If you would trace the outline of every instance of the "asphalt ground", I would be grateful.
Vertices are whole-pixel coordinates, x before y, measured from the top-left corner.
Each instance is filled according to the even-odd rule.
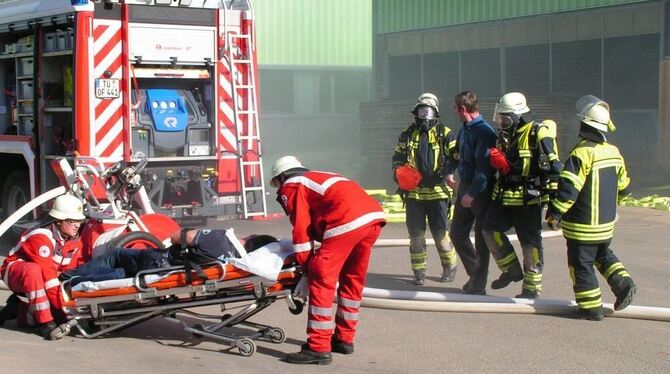
[[[606,317],[602,322],[581,321],[559,316],[479,313],[418,312],[364,308],[361,312],[355,355],[335,355],[330,366],[297,366],[280,361],[286,353],[297,351],[305,338],[306,313],[296,316],[289,313],[284,301],[279,301],[250,320],[283,328],[287,336],[285,344],[258,341],[258,351],[252,357],[241,357],[236,350],[210,340],[193,337],[178,325],[159,318],[102,338],[87,340],[74,333],[59,341],[44,341],[32,332],[18,329],[12,320],[0,329],[0,373],[177,373],[192,372],[257,373],[261,372],[288,373],[304,372],[337,373],[377,372],[384,373],[442,373],[454,371],[469,373],[500,373],[519,372],[548,373],[567,372],[594,373],[670,373],[670,323]],[[648,209],[627,207],[621,209],[612,247],[640,288],[632,304],[670,308],[670,213]],[[408,249],[404,247],[376,247],[373,252],[367,285],[371,287],[458,293],[468,277],[460,268],[454,283],[446,284],[437,282],[441,270],[436,251],[429,247],[429,276],[423,288],[412,285]],[[544,299],[573,300],[573,295],[567,269],[565,242],[562,237],[545,239]],[[268,233],[283,237],[290,236],[290,226],[286,218],[268,221],[239,221],[217,222],[214,226],[225,228],[234,227],[239,236],[255,233]],[[382,238],[404,239],[407,235],[404,224],[388,224],[382,232]],[[487,290],[489,295],[513,296],[520,291],[520,282],[501,290]],[[614,298],[603,279],[599,278],[605,302],[613,302]],[[492,260],[489,281],[500,274]],[[197,309],[210,313],[220,313],[218,306]],[[0,291],[0,301],[9,295],[8,291]],[[7,252],[11,244],[3,242],[3,253]],[[197,323],[197,318],[187,317],[190,322]]]

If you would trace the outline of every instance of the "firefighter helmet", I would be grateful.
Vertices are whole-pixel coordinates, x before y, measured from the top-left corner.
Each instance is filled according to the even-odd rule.
[[[68,219],[75,220],[83,220],[87,217],[83,213],[83,205],[80,199],[70,194],[66,194],[57,197],[54,202],[53,206],[48,214],[52,217],[58,220],[64,220]]]
[[[431,93],[422,93],[418,98],[414,108],[414,111],[416,111],[418,107],[423,105],[428,106],[429,106],[435,109],[435,111],[439,113],[439,101],[437,97],[433,94]]]
[[[413,190],[418,187],[422,179],[421,173],[413,167],[409,165],[403,165],[395,169],[396,179],[401,190],[408,191]]]
[[[616,128],[610,117],[610,106],[604,100],[592,95],[584,95],[577,100],[577,116],[581,122],[598,130],[604,132],[610,131],[614,132]]]
[[[511,92],[502,96],[499,101],[495,106],[494,112],[494,116],[498,114],[507,114],[511,113],[516,115],[520,115],[526,113],[530,111],[526,99],[524,95],[518,92]]]
[[[610,117],[610,109],[608,104],[604,101],[592,95],[585,95],[578,100],[576,105],[577,111],[577,115],[581,122],[598,130],[603,132],[612,131],[612,133],[616,129]]]
[[[290,155],[286,155],[281,157],[275,161],[272,167],[272,171],[271,178],[273,179],[275,178],[284,172],[291,169],[298,168],[304,168],[301,162],[294,156]]]
[[[527,105],[526,99],[524,95],[518,92],[511,92],[502,96],[497,104],[495,105],[493,117],[493,121],[498,125],[501,130],[506,130],[513,131],[520,119],[522,114],[529,112],[530,110]]]

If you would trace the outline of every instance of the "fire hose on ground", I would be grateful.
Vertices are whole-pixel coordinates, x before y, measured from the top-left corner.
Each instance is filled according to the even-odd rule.
[[[534,300],[518,298],[447,293],[370,288],[366,287],[363,291],[363,297],[362,306],[373,308],[395,310],[443,312],[528,314],[559,315],[573,315],[577,310],[577,305],[574,301],[564,300],[538,299]],[[604,302],[603,307],[606,316],[610,317],[662,321],[670,322],[670,308],[629,305],[625,310],[615,311],[612,304]],[[375,243],[375,247],[392,246],[409,246],[409,239],[380,239]],[[543,238],[562,236],[560,231],[542,233]],[[517,235],[509,235],[510,241],[518,241]],[[427,240],[427,244],[434,244],[433,240]]]

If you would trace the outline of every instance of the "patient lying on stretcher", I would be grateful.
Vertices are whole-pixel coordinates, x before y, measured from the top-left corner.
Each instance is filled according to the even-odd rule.
[[[229,259],[245,257],[249,253],[270,243],[279,242],[275,237],[268,235],[254,235],[241,239],[236,238],[233,230],[209,230],[205,229],[197,230],[183,230],[172,235],[173,246],[165,249],[151,248],[144,250],[117,248],[109,249],[107,253],[92,260],[72,270],[62,273],[60,277],[61,281],[69,279],[71,286],[87,281],[96,282],[100,281],[133,277],[140,271],[182,265],[186,262],[204,263],[217,260],[224,261]]]

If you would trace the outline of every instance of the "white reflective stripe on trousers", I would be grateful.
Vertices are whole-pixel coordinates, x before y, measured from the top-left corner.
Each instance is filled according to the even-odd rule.
[[[341,310],[338,310],[337,312],[337,316],[338,316],[345,320],[356,321],[359,319],[359,314],[358,312],[354,313],[349,312],[345,312]]]
[[[325,316],[329,316],[329,318],[332,314],[332,306],[331,308],[327,308],[314,306],[309,306],[309,313],[313,315]]]
[[[318,321],[308,320],[307,328],[316,329],[333,329],[335,325],[334,321]]]
[[[345,307],[354,308],[359,308],[361,304],[361,301],[359,301],[342,297],[340,297],[338,301],[339,305],[341,305]]]
[[[28,309],[30,312],[42,310],[47,310],[50,308],[50,304],[48,301],[44,301],[36,304],[31,304]]]

